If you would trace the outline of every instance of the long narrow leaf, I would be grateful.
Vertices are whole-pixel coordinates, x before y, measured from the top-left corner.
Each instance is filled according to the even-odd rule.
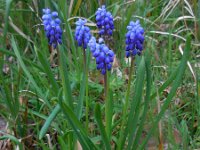
[[[35,81],[33,77],[28,70],[25,65],[22,59],[19,51],[15,42],[14,37],[12,37],[11,41],[13,49],[17,57],[17,59],[18,59],[21,66],[24,72],[35,88],[38,93],[39,93],[42,98],[44,98],[44,100],[48,107],[51,108],[51,106],[49,102],[50,101],[47,101],[42,91]]]
[[[8,135],[1,136],[0,139],[1,140],[9,139],[19,146],[20,150],[24,149],[23,148],[23,145],[22,144],[17,138],[12,135],[6,134]]]
[[[75,133],[78,139],[81,144],[81,145],[83,148],[84,149],[96,149],[94,145],[90,139],[88,137],[85,130],[82,125],[79,121],[76,116],[71,110],[64,102],[61,106],[63,112],[69,122]]]
[[[100,105],[98,103],[95,107],[95,118],[99,127],[102,137],[102,139],[106,147],[106,150],[110,150],[111,149],[107,134],[106,133],[105,128],[102,122],[102,118],[100,109]]]
[[[177,75],[175,81],[174,81],[171,89],[168,96],[163,105],[160,112],[157,116],[154,122],[153,123],[152,127],[147,136],[140,147],[140,149],[144,149],[144,147],[154,131],[159,121],[162,117],[164,113],[168,107],[171,101],[176,93],[176,92],[178,88],[181,83],[182,79],[183,76],[187,65],[187,61],[189,57],[189,53],[191,45],[191,38],[188,34],[186,42],[186,46],[184,52],[181,62],[178,68]]]
[[[68,100],[64,102],[67,104],[73,109],[73,101],[71,89],[70,82],[68,76],[68,72],[66,62],[66,58],[63,50],[65,50],[61,47],[59,47],[59,57],[60,61],[58,62],[60,62],[59,66],[60,64],[59,68],[62,81],[63,88],[64,94],[64,100]]]
[[[147,52],[145,56],[147,56],[146,60],[145,58],[146,73],[146,77],[147,81],[146,86],[146,94],[144,104],[144,108],[140,123],[139,127],[138,128],[137,132],[135,136],[135,138],[132,149],[137,149],[138,144],[142,134],[143,129],[145,122],[146,117],[149,105],[151,90],[151,58],[149,52],[150,51],[145,51]]]
[[[3,42],[4,40],[3,44],[4,42],[4,47],[6,47],[6,36],[7,38],[6,34],[7,36],[8,24],[8,20],[10,13],[10,7],[12,3],[12,0],[6,0],[6,9],[5,13],[6,11],[5,17],[5,21],[4,19],[5,23],[3,34],[4,35],[3,38],[4,36]]]
[[[41,129],[39,135],[39,139],[41,140],[44,136],[49,128],[49,127],[54,119],[55,119],[56,115],[60,112],[61,108],[60,109],[59,103],[53,110],[47,119],[45,123]]]
[[[46,59],[41,51],[37,51],[38,57],[41,63],[41,65],[42,65],[44,70],[48,76],[49,80],[52,85],[53,90],[52,90],[55,94],[56,96],[58,92],[58,89],[59,91],[58,85],[50,68],[50,65],[47,61],[47,57]]]
[[[131,104],[131,109],[128,116],[128,122],[124,132],[123,137],[120,144],[122,146],[123,146],[125,145],[126,137],[127,139],[129,132],[131,136],[131,134],[130,130],[131,130],[133,124],[134,124],[133,120],[134,121],[133,115],[134,115],[136,107],[141,100],[143,86],[144,78],[145,66],[144,59],[143,57],[139,65],[138,70],[135,89],[134,95],[135,94]]]
[[[135,133],[139,117],[140,111],[140,106],[142,99],[142,93],[144,85],[145,69],[145,64],[144,57],[142,57],[142,59],[139,65],[137,74],[136,79],[136,84],[134,92],[134,96],[131,105],[131,109],[128,118],[128,124],[126,129],[127,129],[125,133],[129,132],[128,141],[128,145],[127,149],[130,149],[132,144],[133,137]]]
[[[42,70],[42,68],[35,63],[34,63],[28,59],[25,58],[21,56],[23,61],[26,63],[29,63],[27,64],[31,65],[40,70]],[[12,56],[16,58],[15,52],[14,54],[12,51],[11,51],[3,49],[0,48],[0,52],[3,52],[1,53],[6,54]]]
[[[83,107],[83,103],[85,95],[86,83],[86,75],[84,72],[80,87],[80,90],[79,99],[76,111],[78,118],[79,120],[81,117]]]

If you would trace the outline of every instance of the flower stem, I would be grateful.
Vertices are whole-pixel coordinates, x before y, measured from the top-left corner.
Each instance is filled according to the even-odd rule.
[[[107,97],[107,71],[106,74],[104,76],[104,91],[105,101]]]
[[[122,115],[122,121],[120,133],[119,142],[118,150],[122,149],[123,143],[126,141],[123,141],[124,126],[126,121],[126,117],[128,105],[130,92],[130,88],[131,84],[132,76],[134,68],[134,59],[135,58],[131,57],[131,63],[130,70],[129,74],[128,85],[126,93],[125,102],[122,113],[123,117]]]
[[[111,102],[112,104],[109,94],[109,81],[108,74],[106,71],[106,74],[104,76],[104,87],[105,103],[105,127],[108,138],[110,140],[111,131],[111,127],[112,113],[112,106]]]
[[[126,116],[126,111],[128,106],[128,102],[130,93],[130,89],[132,77],[133,72],[134,68],[134,59],[135,58],[131,57],[131,63],[129,75],[128,86],[126,94],[124,108],[123,109],[123,113],[124,115],[122,116]]]
[[[105,125],[107,135],[108,133],[108,129],[107,131],[108,125],[108,115],[107,111],[108,107],[108,96],[107,98],[108,90],[107,77],[107,71],[106,74],[104,76],[104,89],[105,103]]]
[[[86,119],[86,130],[88,133],[89,119],[89,108],[88,93],[88,68],[86,55],[86,51],[84,50],[83,49],[84,61],[84,69],[86,77],[85,79],[86,81],[85,82],[86,90],[85,88],[85,93],[86,107],[86,113],[85,111]]]

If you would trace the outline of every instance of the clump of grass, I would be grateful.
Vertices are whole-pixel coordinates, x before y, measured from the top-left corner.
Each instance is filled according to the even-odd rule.
[[[0,87],[1,115],[8,124],[7,129],[1,132],[0,140],[10,139],[14,148],[23,149],[72,149],[80,147],[84,149],[143,149],[152,147],[151,142],[155,148],[163,149],[165,145],[173,149],[183,149],[198,148],[199,122],[199,78],[198,49],[199,45],[198,22],[199,5],[197,1],[192,2],[184,1],[159,1],[154,0],[148,3],[144,1],[90,1],[72,0],[68,2],[63,0],[55,1],[14,1],[10,0],[0,5],[2,15],[0,29],[0,70]],[[114,51],[115,57],[111,72],[101,73],[97,70],[94,58],[90,48],[86,47],[82,50],[78,46],[74,36],[76,19],[83,18],[87,20],[86,26],[90,28],[92,34],[98,38],[103,37],[108,48]],[[130,21],[139,19],[145,31],[144,49],[141,56],[133,56],[131,61],[125,57],[125,38],[126,28]],[[61,44],[55,47],[48,44],[41,20],[43,7],[57,11],[62,22],[61,27],[63,31]],[[104,36],[100,34],[95,21],[95,11],[104,4],[113,17],[115,27],[112,36]]]

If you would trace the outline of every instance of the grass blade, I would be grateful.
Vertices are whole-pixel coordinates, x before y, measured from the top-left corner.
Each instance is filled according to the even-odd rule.
[[[65,150],[69,149],[67,145],[61,136],[58,136],[58,141],[60,145],[61,149],[61,150]]]
[[[12,37],[11,41],[13,49],[17,57],[17,59],[18,59],[21,66],[23,70],[26,75],[37,91],[44,100],[48,107],[51,108],[51,106],[49,102],[50,101],[47,101],[42,91],[39,87],[35,81],[33,77],[28,70],[25,65],[22,59],[19,51],[15,42],[14,37]]]
[[[119,149],[123,149],[122,148],[125,144],[127,137],[128,137],[130,141],[131,137],[134,135],[135,129],[134,131],[133,126],[136,126],[138,118],[134,118],[137,117],[138,117],[137,114],[138,112],[136,111],[139,111],[138,108],[139,105],[142,97],[143,85],[145,73],[145,64],[143,56],[142,58],[139,65],[137,74],[136,83],[135,89],[134,92],[135,93],[134,98],[131,103],[131,106],[130,111],[128,117],[128,122],[124,132],[122,135],[123,135],[122,139],[120,140],[119,147],[120,145]],[[134,115],[135,117],[132,116]],[[130,136],[129,134],[130,132]]]
[[[151,76],[152,78],[151,73],[151,58],[149,52],[150,51],[145,51],[147,52],[145,56],[147,56],[146,60],[145,58],[146,73],[146,77],[147,81],[146,86],[147,87],[146,90],[146,94],[144,104],[144,108],[140,123],[140,124],[137,131],[133,145],[132,149],[133,147],[133,149],[137,149],[138,144],[141,136],[142,134],[143,129],[146,117],[149,105],[150,100],[151,88]]]
[[[3,35],[4,38],[3,39],[4,43],[3,41],[4,45],[4,47],[6,47],[5,43],[6,45],[6,36],[7,38],[6,34],[7,36],[8,24],[8,20],[10,13],[10,8],[12,1],[13,0],[6,0],[6,9],[5,13],[6,11],[5,20],[5,26],[3,32],[4,37]]]
[[[40,70],[42,70],[42,68],[35,63],[34,63],[28,59],[21,56],[23,61],[26,63],[29,63],[27,64],[31,65]],[[7,50],[3,49],[0,48],[0,52],[4,54],[6,54],[14,57],[17,58],[15,54],[15,53],[12,52]]]
[[[131,149],[132,142],[136,129],[139,117],[140,111],[140,106],[142,99],[142,93],[144,85],[145,69],[145,63],[144,58],[143,56],[139,65],[137,74],[136,79],[136,84],[134,92],[134,97],[131,104],[130,112],[128,118],[128,122],[125,134],[129,132],[128,141],[128,145],[127,149]]]
[[[191,38],[188,34],[186,42],[186,46],[184,52],[181,62],[178,68],[177,75],[175,81],[174,81],[171,89],[167,98],[162,107],[160,112],[157,116],[154,122],[153,123],[152,127],[148,134],[146,138],[143,142],[141,146],[138,148],[143,149],[144,149],[144,147],[152,134],[159,121],[164,114],[164,113],[168,107],[172,99],[176,93],[176,91],[181,83],[183,75],[184,75],[184,72],[187,66],[187,61],[189,57],[189,53],[191,45]]]
[[[82,0],[78,0],[75,6],[75,8],[73,12],[73,16],[77,16],[76,15],[79,9],[82,2]]]
[[[177,68],[170,76],[166,82],[158,89],[158,92],[154,92],[151,96],[151,99],[155,98],[157,95],[158,94],[159,94],[165,90],[174,80],[176,77],[178,70]]]
[[[111,150],[110,144],[108,138],[107,134],[106,133],[105,128],[102,122],[102,118],[100,109],[100,105],[98,103],[95,107],[95,118],[99,127],[102,137],[103,142],[104,142],[106,149],[107,150]]]
[[[83,104],[84,98],[85,98],[86,84],[87,80],[86,82],[86,76],[88,76],[84,73],[83,72],[83,76],[80,87],[80,92],[78,100],[79,100],[77,105],[76,112],[78,119],[80,120],[82,114]]]
[[[50,82],[51,82],[53,90],[51,91],[53,91],[55,95],[57,95],[59,88],[57,83],[52,72],[50,68],[50,64],[47,62],[47,58],[45,58],[41,51],[39,51],[37,50],[38,57],[42,66],[43,66],[43,68],[46,73],[48,77]]]
[[[67,60],[65,55],[64,50],[62,47],[59,47],[59,62],[60,60],[59,64],[60,62],[59,68],[62,81],[63,90],[64,94],[64,100],[66,100],[65,103],[68,104],[73,110],[73,101],[71,89],[70,82],[68,76],[68,72],[67,68],[66,61]]]
[[[43,126],[40,131],[39,136],[40,141],[42,138],[43,138],[47,131],[52,122],[60,111],[61,109],[59,105],[59,103],[53,110],[49,116],[46,120]]]
[[[61,106],[63,112],[69,122],[69,123],[73,129],[80,143],[84,150],[85,149],[96,149],[94,145],[88,137],[85,130],[82,125],[79,121],[76,116],[71,110],[65,103],[62,103]]]
[[[17,138],[12,135],[6,134],[8,135],[1,136],[0,139],[1,140],[9,139],[19,146],[20,150],[24,149],[23,148],[22,144]]]

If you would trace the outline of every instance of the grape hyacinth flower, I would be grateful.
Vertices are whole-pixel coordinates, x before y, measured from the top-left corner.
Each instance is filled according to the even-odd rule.
[[[138,20],[135,22],[131,21],[127,27],[128,33],[127,31],[126,38],[126,57],[128,58],[130,56],[136,56],[137,54],[140,55],[143,49],[144,36],[143,33],[144,35],[144,30],[141,26],[139,20]]]
[[[58,13],[56,11],[50,12],[52,11],[48,8],[44,9],[43,10],[43,14],[42,18],[44,26],[44,31],[45,29],[46,37],[48,38],[48,42],[50,46],[51,45],[55,48],[56,48],[58,44],[62,44],[62,30],[60,24],[61,26],[61,21],[58,16]]]
[[[102,38],[99,39],[99,43],[97,43],[95,37],[92,37],[89,42],[88,45],[90,49],[90,50],[92,53],[93,57],[95,57],[97,66],[97,69],[101,71],[101,74],[105,75],[107,70],[110,71],[112,67],[112,63],[114,59],[114,52],[107,47],[103,42],[104,42]]]
[[[106,11],[106,8],[104,4],[100,9],[99,7],[97,11],[96,12],[96,18],[97,26],[99,29],[99,34],[102,35],[107,35],[111,36],[113,32],[114,26],[113,18],[112,14],[108,11]]]
[[[76,22],[75,37],[75,38],[78,44],[78,46],[82,46],[84,50],[85,49],[87,48],[87,45],[91,37],[91,35],[89,27],[85,26],[85,25],[87,21],[87,20],[80,19]]]

